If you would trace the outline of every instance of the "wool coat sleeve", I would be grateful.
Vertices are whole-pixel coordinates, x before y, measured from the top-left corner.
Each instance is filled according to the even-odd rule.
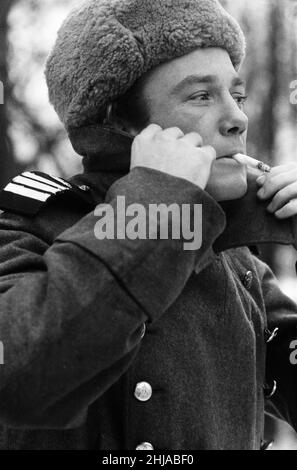
[[[271,389],[275,380],[276,390],[272,397],[267,402],[267,411],[277,417],[286,421],[297,431],[297,363],[296,359],[297,337],[297,306],[295,302],[281,292],[276,278],[269,267],[265,264],[258,260],[258,264],[262,277],[262,285],[267,317],[267,324],[268,332],[273,332],[274,328],[279,328],[277,336],[267,343],[266,364],[266,386]]]
[[[0,218],[0,338],[4,348],[4,365],[0,365],[0,421],[8,426],[28,428],[69,428],[79,426],[84,419],[88,406],[104,393],[128,368],[138,351],[144,323],[156,321],[180,294],[194,268],[203,269],[215,257],[211,245],[224,229],[225,219],[223,210],[205,191],[189,182],[154,170],[135,168],[129,174],[112,185],[107,193],[105,202],[112,206],[117,217],[117,195],[125,196],[126,204],[140,203],[147,209],[151,203],[178,204],[190,204],[192,211],[195,204],[202,204],[203,212],[202,247],[194,251],[184,251],[183,239],[148,239],[142,240],[114,239],[97,240],[93,230],[98,219],[93,212],[84,216],[73,225],[59,234],[51,245],[34,233],[34,220],[4,212]]]

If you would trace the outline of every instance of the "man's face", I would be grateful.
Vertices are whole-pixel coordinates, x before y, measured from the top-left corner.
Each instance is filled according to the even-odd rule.
[[[233,66],[228,53],[220,48],[200,48],[189,54],[160,65],[152,70],[144,77],[143,86],[144,97],[149,106],[150,123],[156,123],[163,128],[178,127],[185,133],[194,131],[199,133],[203,139],[203,144],[213,146],[217,153],[217,159],[214,163],[208,185],[206,189],[218,200],[236,199],[244,195],[247,188],[247,182],[246,167],[229,158],[221,158],[239,153],[246,153],[246,140],[248,120],[243,111],[243,104],[245,100],[245,84],[239,77]]]

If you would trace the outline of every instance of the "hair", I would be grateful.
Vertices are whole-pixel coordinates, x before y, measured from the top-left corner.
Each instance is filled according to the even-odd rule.
[[[145,128],[149,123],[149,106],[147,101],[144,96],[143,89],[143,79],[140,77],[126,93],[120,96],[117,100],[113,102],[113,112],[115,117],[122,122],[131,124],[137,129],[141,130]]]

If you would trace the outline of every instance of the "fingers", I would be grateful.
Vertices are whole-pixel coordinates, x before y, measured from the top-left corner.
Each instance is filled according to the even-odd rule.
[[[201,152],[202,150],[206,156],[211,158],[211,160],[215,160],[217,156],[215,149],[212,146],[208,145],[201,148]]]
[[[294,175],[296,180],[297,178],[297,166],[295,163],[291,163],[286,165],[281,165],[274,167],[272,167],[270,172],[269,175],[265,173],[264,175],[262,174],[257,180],[258,185],[263,185],[267,179],[266,177],[270,176],[271,178],[286,173],[290,173],[294,178]]]
[[[232,158],[240,164],[245,165],[246,165],[247,169],[247,172],[252,178],[253,179],[258,177],[257,182],[259,186],[264,182],[264,178],[267,173],[263,173],[263,171],[259,165],[261,163],[268,168],[271,168],[264,164],[260,161],[249,156],[242,154],[235,154]]]
[[[182,139],[182,140],[187,142],[187,143],[196,147],[201,147],[203,144],[203,140],[201,136],[196,132],[191,132],[185,135],[183,131],[179,128],[177,127],[174,127],[163,130],[162,135],[165,136],[177,139]]]
[[[197,147],[202,147],[203,143],[203,139],[202,138],[199,134],[195,132],[193,132],[186,134],[182,139],[183,141],[187,141],[190,144]]]
[[[159,133],[163,135],[161,136],[169,137],[177,139],[182,139],[191,145],[197,147],[201,147],[203,144],[203,140],[201,136],[196,132],[191,132],[185,135],[183,131],[179,127],[174,127],[168,128],[163,130],[162,127],[156,124],[151,124],[141,132],[141,135],[147,138],[157,137]]]
[[[282,165],[272,168],[271,172],[265,175],[257,180],[258,184],[262,185],[257,194],[260,199],[264,200],[272,198],[267,208],[269,212],[274,214],[277,218],[282,219],[290,217],[297,214],[297,165],[294,163],[286,165]]]
[[[287,203],[291,200],[297,197],[297,181],[293,182],[295,183],[290,184],[279,191],[276,194],[273,198],[267,209],[269,212],[273,212],[277,211]]]
[[[144,129],[141,133],[142,136],[146,138],[150,138],[158,136],[158,134],[169,137],[176,138],[180,138],[184,136],[184,134],[180,128],[176,127],[168,128],[164,130],[163,131],[162,127],[156,124],[150,124],[149,126]]]
[[[146,129],[136,136],[133,142],[131,153],[131,164],[130,169],[140,166],[155,169],[176,177],[183,178],[204,189],[209,179],[213,162],[216,158],[216,153],[213,147],[208,146],[202,147],[202,138],[198,133],[194,132],[184,135],[183,131],[177,127],[168,128],[164,130],[157,124],[151,124]]]
[[[292,199],[292,200],[282,207],[282,208],[275,212],[275,216],[279,219],[283,219],[291,217],[297,214],[297,199]]]
[[[259,198],[263,200],[268,199],[275,195],[279,191],[280,191],[291,184],[295,183],[297,180],[297,168],[295,167],[293,171],[292,169],[282,172],[279,171],[267,174],[261,188],[257,193]]]
[[[297,169],[297,165],[294,163],[290,163],[288,164],[276,166],[271,169],[271,175],[275,176],[279,174],[284,173],[288,171],[293,171]]]
[[[257,194],[260,199],[264,200],[273,198],[267,208],[269,212],[274,213],[277,218],[283,219],[297,214],[297,166],[294,162],[289,164],[277,166],[270,169],[271,171],[260,175],[257,180],[258,185],[261,186]],[[243,164],[252,169],[259,169],[259,160],[254,159],[246,155],[241,154],[237,154],[232,157],[239,163]]]
[[[162,127],[156,124],[151,124],[145,128],[139,135],[140,137],[140,135],[146,138],[151,138],[157,134],[158,132],[162,131]]]
[[[162,133],[162,135],[177,139],[183,137],[184,135],[183,131],[177,127],[173,127],[171,128],[165,129]]]

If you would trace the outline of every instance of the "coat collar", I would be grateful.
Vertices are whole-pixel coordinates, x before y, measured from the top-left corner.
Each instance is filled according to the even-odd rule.
[[[128,174],[130,169],[130,156],[133,139],[128,133],[117,131],[111,127],[99,125],[91,125],[83,127],[68,129],[68,134],[73,147],[76,152],[83,157],[83,165],[84,173],[73,177],[73,182],[79,184],[84,184],[91,187],[93,199],[96,204],[101,203],[110,187],[114,182]]]
[[[248,181],[248,190],[244,197],[233,201],[223,202],[220,204],[226,215],[227,224],[225,230],[216,241],[213,248],[217,252],[223,251],[229,248],[275,243],[279,244],[292,245],[297,249],[297,216],[282,220],[277,219],[275,216],[267,211],[268,201],[260,201],[257,197],[257,192],[259,188],[256,182],[256,176]]]
[[[259,201],[256,194],[258,188],[255,177],[249,180],[247,192],[244,197],[236,200],[219,203],[226,216],[226,227],[224,231],[214,244],[214,251],[219,252],[230,248],[268,243],[293,244],[297,250],[297,216],[283,220],[277,220],[275,216],[270,214],[266,209],[268,202]],[[128,133],[117,131],[107,126],[92,125],[81,128],[68,130],[69,136],[75,151],[83,156],[84,173],[82,177],[87,185],[92,180],[92,186],[97,192],[97,203],[102,201],[108,189],[115,181],[128,174],[130,167],[130,157],[133,138]]]
[[[73,147],[76,152],[84,157],[83,160],[84,172],[102,172],[129,173],[130,161],[131,148],[133,141],[133,137],[129,134],[125,132],[116,130],[108,126],[96,125],[90,125],[85,127],[68,129],[68,133]]]

